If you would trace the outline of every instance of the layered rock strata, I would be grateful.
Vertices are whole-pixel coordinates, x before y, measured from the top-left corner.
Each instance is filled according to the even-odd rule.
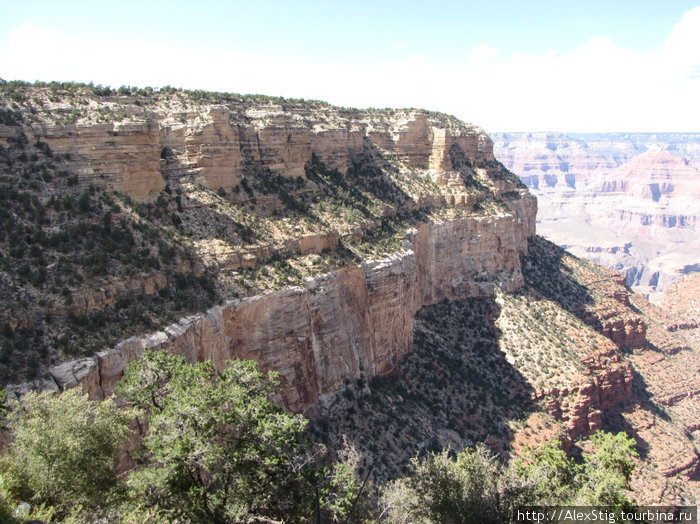
[[[152,121],[141,120],[137,121],[96,124],[51,125],[34,128],[34,139],[45,141],[54,152],[71,158],[72,168],[84,183],[92,183],[125,193],[137,199],[144,199],[161,191],[165,186],[165,181],[160,173],[160,139],[159,126]]]
[[[377,188],[371,216],[357,224],[338,224],[337,218],[320,217],[309,232],[271,229],[264,242],[242,242],[243,225],[230,217],[228,228],[209,232],[209,223],[183,230],[211,274],[256,267],[284,251],[301,256],[339,250],[341,240],[358,233],[363,238],[386,217],[414,214],[401,251],[384,260],[371,260],[307,279],[303,285],[233,300],[147,336],[130,339],[93,357],[48,369],[51,380],[42,386],[63,389],[81,383],[95,398],[111,393],[125,366],[146,348],[167,348],[194,361],[210,359],[220,368],[231,357],[254,359],[265,369],[280,372],[283,402],[292,410],[306,410],[321,396],[362,374],[368,377],[390,373],[412,344],[414,315],[420,307],[445,299],[461,299],[492,294],[496,285],[511,291],[521,286],[520,257],[527,249],[527,238],[534,234],[535,200],[493,157],[493,143],[481,129],[441,114],[415,110],[383,111],[342,109],[322,103],[225,96],[218,103],[204,102],[197,95],[165,90],[152,96],[96,94],[86,86],[76,86],[63,100],[48,87],[25,88],[42,104],[8,109],[0,133],[9,161],[21,144],[31,144],[29,155],[17,152],[16,159],[44,156],[60,163],[60,183],[74,199],[79,191],[90,196],[91,185],[119,191],[138,201],[153,201],[174,224],[193,225],[193,206],[214,206],[204,220],[217,220],[216,206],[237,205],[247,213],[300,218],[276,197],[250,188],[267,179],[278,189],[288,183],[275,175],[299,180],[293,182],[316,200],[324,197],[314,165],[337,170],[331,176],[346,189],[366,175]],[[163,273],[124,284],[103,282],[72,296],[74,304],[63,313],[86,314],[114,305],[118,300],[153,295],[170,285]],[[421,212],[435,208],[444,208],[444,222],[420,222]],[[201,189],[227,198],[190,199],[188,195]]]
[[[206,187],[213,189],[233,187],[254,170],[264,168],[287,177],[305,177],[305,166],[315,154],[321,161],[345,175],[353,158],[369,146],[400,156],[407,164],[420,169],[444,172],[454,169],[450,149],[456,145],[473,162],[493,161],[493,142],[480,128],[460,123],[443,116],[432,116],[420,111],[405,111],[390,119],[379,113],[347,113],[329,106],[320,115],[286,111],[280,106],[270,104],[245,111],[223,105],[208,105],[177,113],[166,111],[145,111],[132,106],[130,120],[107,123],[35,124],[31,126],[0,126],[0,136],[7,142],[21,131],[30,135],[32,140],[46,143],[52,151],[70,160],[70,168],[77,173],[81,184],[93,184],[122,192],[138,200],[152,199],[165,187],[167,179],[191,175]]]
[[[310,409],[321,395],[338,390],[347,382],[362,375],[369,377],[390,373],[412,346],[414,315],[420,307],[443,300],[492,295],[495,285],[512,292],[523,284],[519,257],[527,251],[527,238],[532,235],[534,199],[524,193],[518,208],[514,213],[498,217],[469,217],[438,223],[425,223],[408,232],[405,250],[388,259],[370,261],[306,280],[304,286],[292,287],[260,296],[231,301],[211,309],[206,314],[189,317],[154,334],[125,340],[113,349],[101,352],[94,357],[59,365],[49,371],[52,380],[38,386],[43,388],[62,389],[80,385],[96,399],[112,393],[127,364],[147,349],[165,349],[185,356],[189,362],[212,360],[219,369],[231,358],[254,359],[265,370],[275,370],[280,373],[282,402],[291,410],[301,411]],[[10,389],[19,394],[30,385]]]
[[[700,192],[700,134],[617,134],[583,135],[543,133],[503,133],[494,135],[496,156],[524,182],[540,198],[539,233],[577,255],[625,272],[628,284],[636,291],[655,301],[661,301],[661,291],[684,274],[697,270],[696,265],[700,251],[697,240],[698,196]]]

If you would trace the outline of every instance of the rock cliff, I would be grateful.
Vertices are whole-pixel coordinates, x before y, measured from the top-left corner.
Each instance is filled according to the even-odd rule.
[[[0,124],[0,135],[5,141],[16,139],[19,133],[26,133],[30,140],[43,142],[54,153],[71,158],[67,167],[77,174],[80,184],[92,184],[121,192],[139,200],[154,199],[165,187],[167,180],[189,176],[206,187],[215,189],[235,187],[253,169],[267,169],[287,177],[305,177],[305,166],[315,155],[328,166],[345,175],[352,162],[366,147],[365,139],[373,146],[399,156],[408,164],[435,174],[454,170],[451,153],[455,148],[474,163],[494,160],[492,141],[482,130],[447,117],[414,110],[389,115],[376,112],[357,114],[328,106],[297,111],[274,103],[251,105],[240,102],[223,105],[208,104],[185,107],[176,112],[168,106],[142,109],[132,103],[122,109],[128,116],[127,120],[105,123],[95,122],[92,112],[72,123],[56,123],[46,119],[21,127]],[[108,99],[99,105],[110,107],[116,103]],[[45,107],[47,114],[53,108]]]
[[[38,385],[61,390],[80,384],[96,398],[111,394],[127,363],[147,348],[166,348],[195,361],[210,359],[220,368],[231,358],[253,359],[264,369],[280,372],[283,404],[294,411],[310,410],[320,396],[334,392],[361,375],[369,378],[389,374],[412,347],[414,316],[421,307],[442,301],[494,295],[496,287],[513,292],[523,284],[520,262],[535,227],[536,201],[493,156],[493,143],[482,130],[445,115],[415,110],[359,111],[333,107],[323,103],[222,95],[203,100],[201,94],[170,91],[148,95],[94,94],[89,87],[25,86],[24,104],[4,109],[0,132],[6,179],[34,191],[35,207],[49,208],[47,224],[38,227],[39,261],[51,267],[42,282],[27,282],[27,293],[45,306],[35,311],[20,311],[16,301],[5,310],[8,340],[32,328],[48,341],[50,356],[56,339],[79,340],[81,327],[122,321],[125,302],[151,304],[151,316],[162,299],[182,296],[192,282],[214,292],[220,304],[165,326],[146,318],[162,330],[146,335],[139,334],[79,360],[62,357],[39,378],[15,390]],[[86,216],[70,226],[76,233],[93,232],[98,238],[88,239],[95,267],[80,267],[80,251],[76,245],[74,277],[68,280],[52,268],[66,264],[64,239],[53,232],[65,217],[63,199],[74,205]],[[113,260],[147,259],[141,275]],[[125,238],[128,258],[112,252],[115,238]],[[13,224],[13,229],[35,228],[26,209],[26,224]],[[21,181],[20,170],[37,175],[31,182]],[[125,316],[143,318],[143,306]],[[67,335],[64,323],[76,324]],[[7,266],[21,276],[24,269]],[[19,101],[24,93],[10,92]]]
[[[346,437],[361,453],[365,469],[376,460],[375,478],[385,480],[402,469],[415,453],[449,446],[460,449],[481,441],[499,451],[518,453],[526,445],[556,438],[573,448],[597,429],[627,430],[647,457],[634,473],[639,502],[678,502],[697,493],[697,365],[698,348],[695,279],[673,289],[666,312],[630,292],[621,273],[580,260],[534,234],[537,199],[494,157],[492,141],[479,129],[445,115],[416,110],[351,110],[316,102],[173,90],[106,89],[72,84],[0,85],[0,201],[0,281],[7,293],[0,298],[0,377],[17,396],[32,388],[56,390],[81,386],[95,399],[112,394],[127,365],[147,349],[166,349],[194,361],[210,360],[220,369],[230,358],[252,359],[281,376],[280,401],[289,409],[315,415],[314,430],[335,450]],[[668,152],[643,156],[614,179],[595,179],[598,173],[632,157],[640,141],[617,137],[615,143],[629,143],[622,156],[548,135],[529,136],[530,144],[547,144],[547,172],[528,181],[538,192],[545,186],[565,196],[584,185],[602,194],[634,196],[650,206],[692,191],[656,171],[679,164]],[[536,146],[520,165],[532,170],[541,159]],[[641,219],[626,207],[620,211],[630,223]],[[692,162],[687,163],[687,184],[693,184]],[[646,176],[643,188],[634,177],[641,169]],[[671,229],[670,218],[655,225]]]
[[[280,372],[283,403],[291,410],[300,411],[312,407],[321,395],[334,392],[361,375],[371,378],[392,372],[401,358],[412,349],[414,315],[423,306],[436,303],[444,298],[459,299],[493,295],[496,285],[507,291],[516,291],[523,283],[519,257],[526,252],[529,218],[511,215],[498,218],[465,218],[422,225],[408,232],[405,250],[390,258],[366,262],[305,280],[304,285],[233,301],[211,309],[205,314],[189,317],[156,333],[126,340],[112,349],[100,352],[93,357],[63,364],[48,370],[53,382],[48,387],[61,390],[80,384],[97,399],[112,393],[127,364],[146,349],[166,349],[185,356],[190,361],[211,360],[220,368],[231,358],[254,359],[265,369]]]
[[[698,328],[667,330],[675,315],[692,308],[698,292],[689,281],[674,296],[674,315],[670,315],[629,290],[619,273],[574,257],[540,237],[532,237],[521,267],[525,284],[514,293],[498,293],[493,297],[441,302],[420,309],[415,320],[413,350],[401,359],[395,376],[351,382],[344,390],[321,398],[316,429],[334,448],[347,439],[361,452],[365,469],[375,461],[374,475],[381,481],[401,473],[415,455],[431,449],[459,449],[482,441],[495,450],[519,455],[528,447],[557,439],[571,452],[586,445],[586,436],[596,431],[623,431],[636,440],[641,457],[633,474],[634,498],[639,504],[678,504],[685,500],[698,500],[697,472],[700,456],[694,444],[700,425],[697,412],[699,343],[691,337]]]

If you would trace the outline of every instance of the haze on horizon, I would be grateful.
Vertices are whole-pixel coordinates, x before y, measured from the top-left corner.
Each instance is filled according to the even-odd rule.
[[[324,100],[337,105],[357,107],[417,107],[445,112],[493,131],[646,132],[700,132],[700,5],[686,1],[652,2],[595,0],[587,3],[540,0],[520,4],[503,0],[486,3],[447,1],[436,7],[417,1],[400,1],[339,3],[312,1],[296,3],[274,0],[263,3],[200,1],[195,8],[187,2],[105,2],[32,0],[21,2],[0,0],[0,77],[6,80],[79,81],[105,85],[166,86]]]

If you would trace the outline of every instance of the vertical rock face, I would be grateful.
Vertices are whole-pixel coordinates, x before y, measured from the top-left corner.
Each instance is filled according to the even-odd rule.
[[[275,126],[264,127],[258,131],[258,146],[259,162],[261,166],[268,167],[272,170],[291,177],[304,176],[304,166],[311,158],[311,136],[309,130],[303,127],[287,125],[273,125]]]
[[[229,358],[238,358],[254,360],[265,370],[273,369],[279,372],[282,385],[284,402],[289,407],[297,410],[313,402],[317,397],[319,389],[312,345],[312,335],[310,293],[305,289],[296,287],[267,295],[229,304],[222,310],[223,332],[227,334],[230,342],[224,353]]]
[[[426,115],[420,114],[415,116],[412,120],[407,121],[401,130],[395,135],[394,140],[395,146],[397,151],[405,156],[410,163],[421,168],[428,168],[429,158],[426,154],[432,152],[433,138],[431,130],[428,124]]]
[[[419,111],[398,112],[394,114],[350,112],[329,107],[321,114],[306,115],[284,111],[278,105],[247,111],[233,110],[223,105],[206,105],[196,109],[174,113],[170,111],[152,111],[133,114],[131,120],[105,124],[95,123],[33,126],[30,131],[35,140],[46,141],[52,150],[61,154],[70,153],[71,163],[83,183],[91,183],[120,191],[138,200],[152,199],[165,187],[167,178],[192,175],[206,187],[214,189],[233,187],[253,168],[263,168],[290,177],[305,177],[305,166],[315,153],[321,161],[345,174],[355,155],[362,151],[366,138],[370,145],[395,154],[412,167],[444,174],[454,169],[450,156],[451,147],[458,146],[472,162],[493,161],[493,142],[480,128],[467,125],[445,116],[435,116]],[[0,135],[10,137],[14,134],[13,126],[3,126]]]
[[[308,282],[307,289],[310,295],[310,309],[311,341],[319,387],[319,391],[332,391],[342,386],[342,377],[358,375],[363,372],[373,374],[376,369],[373,351],[373,340],[368,336],[372,331],[372,320],[369,308],[369,298],[363,270],[359,267],[349,267]]]
[[[165,349],[184,356],[191,362],[210,360],[220,369],[231,358],[253,359],[265,370],[275,370],[280,374],[282,402],[291,410],[300,411],[311,409],[321,395],[333,392],[362,375],[368,378],[393,372],[400,358],[412,349],[414,316],[420,307],[443,300],[492,295],[495,284],[512,291],[522,285],[520,255],[526,250],[529,218],[505,215],[498,217],[472,217],[422,225],[408,232],[407,249],[390,258],[366,262],[307,280],[304,287],[293,287],[260,296],[237,300],[213,308],[205,314],[186,318],[155,334],[129,339],[95,357],[60,365],[50,371],[55,388],[62,389],[79,384],[94,397],[110,395],[128,363],[146,349]]]
[[[368,295],[368,309],[372,324],[369,336],[372,340],[374,373],[368,373],[369,376],[387,374],[395,368],[400,358],[410,350],[413,338],[414,315],[421,304],[416,302],[416,274],[418,270],[414,252],[408,252],[396,257],[379,261],[366,262],[362,264]]]
[[[160,148],[158,126],[155,122],[145,121],[116,122],[107,124],[50,126],[34,130],[37,138],[47,142],[50,148],[56,153],[70,156],[75,170],[81,179],[125,193],[137,199],[145,199],[160,192],[165,186],[165,181],[160,172]]]
[[[512,217],[502,219],[489,217],[472,220],[423,224],[416,234],[416,252],[420,258],[418,279],[421,303],[425,305],[436,303],[443,299],[459,299],[467,297],[492,295],[494,283],[500,284],[505,290],[512,291],[523,285],[520,270],[520,255],[523,251],[518,246],[527,245],[524,226]]]
[[[375,228],[405,203],[415,225],[424,209],[446,211],[440,216],[461,217],[434,223],[420,223],[408,233],[401,251],[386,259],[368,261],[306,280],[303,285],[231,302],[183,320],[151,335],[129,339],[93,357],[51,368],[51,387],[60,389],[80,384],[95,397],[111,393],[126,365],[146,349],[165,348],[192,361],[212,360],[219,369],[231,358],[251,359],[280,375],[283,402],[294,411],[309,409],[322,394],[336,391],[349,380],[391,373],[413,344],[414,315],[422,306],[443,300],[492,295],[496,285],[512,291],[523,283],[519,256],[527,251],[527,238],[534,233],[535,200],[493,159],[493,144],[482,130],[445,115],[414,110],[390,111],[348,110],[319,103],[285,104],[228,98],[226,105],[200,103],[173,94],[157,98],[132,101],[127,97],[86,99],[90,109],[76,111],[78,124],[16,124],[0,126],[0,136],[7,145],[19,139],[47,144],[50,151],[62,155],[61,165],[76,174],[78,184],[93,184],[122,192],[138,200],[155,199],[166,186],[166,179],[173,187],[202,185],[214,190],[242,185],[243,178],[266,177],[269,172],[292,178],[303,177],[313,157],[343,175],[353,168],[346,185],[359,184],[367,163],[375,162],[382,178],[371,172],[373,209],[356,229]],[[277,231],[269,234],[273,243],[235,244],[241,235],[233,225],[216,235],[228,235],[230,250],[208,250],[214,270],[248,268],[284,249],[302,255],[338,248],[342,234],[353,235],[333,223],[308,235]],[[85,314],[130,296],[128,286],[109,285],[76,301],[75,308]],[[153,294],[167,285],[165,278],[133,284],[145,294]],[[219,217],[203,200],[191,204],[204,216]],[[104,114],[114,115],[117,108],[121,121],[102,125]],[[52,108],[45,111],[43,122],[61,121]],[[199,240],[218,247],[219,236]]]
[[[313,153],[317,155],[321,161],[330,167],[339,170],[342,174],[346,174],[350,158],[352,154],[361,151],[363,147],[363,137],[361,133],[357,131],[349,131],[346,129],[321,129],[311,133],[311,146]]]
[[[184,138],[185,153],[187,158],[195,159],[204,183],[208,187],[215,189],[222,187],[229,187],[238,183],[240,179],[238,175],[243,162],[243,156],[239,147],[240,137],[238,128],[231,125],[229,118],[230,112],[227,108],[214,106],[210,108],[205,120],[201,124],[189,127]],[[161,127],[161,136],[169,134]]]

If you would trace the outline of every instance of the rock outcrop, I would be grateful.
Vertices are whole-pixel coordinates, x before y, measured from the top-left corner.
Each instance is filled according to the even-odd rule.
[[[621,361],[619,353],[613,349],[606,352],[592,352],[583,362],[586,367],[586,371],[590,376],[570,388],[553,388],[542,392],[538,397],[543,403],[545,410],[557,419],[563,421],[569,438],[574,439],[583,435],[588,435],[602,429],[604,413],[619,409],[620,403],[629,399],[632,392],[633,373],[631,367],[627,362]]]
[[[405,111],[392,118],[370,113],[358,115],[327,106],[322,122],[316,114],[287,111],[278,105],[267,105],[244,111],[223,105],[207,105],[180,112],[140,110],[130,106],[132,114],[128,120],[109,123],[37,124],[23,130],[30,131],[32,140],[45,142],[52,151],[70,159],[69,165],[78,175],[81,184],[93,184],[122,192],[138,200],[152,199],[164,188],[168,179],[191,175],[206,187],[214,189],[233,187],[257,169],[267,169],[291,178],[305,177],[305,166],[315,154],[321,161],[345,174],[352,159],[366,148],[365,141],[401,157],[407,164],[421,169],[442,172],[453,170],[450,152],[455,145],[475,163],[494,160],[492,141],[481,129],[417,111]],[[6,141],[20,132],[17,127],[0,125],[0,134]]]
[[[165,181],[160,172],[160,157],[159,126],[152,121],[137,120],[125,122],[116,122],[104,124],[78,124],[37,126],[34,130],[34,138],[48,144],[52,151],[61,155],[69,155],[74,170],[85,185],[91,183],[127,194],[137,199],[144,199],[160,192],[165,186]]]
[[[0,98],[0,181],[4,195],[0,217],[8,233],[0,238],[1,248],[11,253],[0,275],[13,291],[0,301],[0,353],[15,356],[0,362],[0,378],[10,383],[42,376],[50,364],[111,347],[122,337],[164,326],[177,318],[235,298],[241,300],[304,282],[347,265],[346,274],[322,278],[362,280],[367,306],[381,316],[408,318],[425,302],[490,293],[496,282],[511,290],[520,284],[518,257],[533,232],[536,202],[515,177],[493,158],[493,143],[482,130],[447,115],[418,110],[357,110],[334,107],[321,102],[174,90],[107,90],[85,85],[0,85],[0,91],[18,95]],[[375,303],[385,281],[374,284],[380,269],[395,274],[394,262],[376,261],[400,250],[403,229],[410,229],[405,246],[414,269],[401,266],[405,287],[397,299],[406,312],[382,312]],[[367,342],[369,353],[352,366],[351,377],[360,367],[383,373],[390,369],[402,351],[411,332],[407,319],[406,334]],[[289,405],[304,406],[319,392],[311,385]],[[306,307],[325,311],[309,289]],[[23,351],[24,338],[31,338],[35,351]],[[293,370],[283,373],[291,385]],[[320,352],[310,345],[297,350]],[[323,379],[304,377],[309,384]]]
[[[193,362],[210,358],[219,368],[232,357],[251,359],[280,373],[284,405],[296,411],[309,409],[321,395],[337,390],[349,379],[389,374],[412,346],[414,314],[423,306],[443,300],[493,295],[496,286],[512,292],[523,284],[519,261],[535,228],[536,201],[494,157],[492,140],[480,129],[445,115],[417,110],[351,110],[314,102],[180,92],[168,89],[144,95],[120,94],[79,86],[24,86],[29,94],[22,105],[4,108],[0,131],[4,180],[19,184],[21,169],[35,177],[21,184],[28,202],[21,218],[28,223],[34,206],[51,215],[45,226],[37,226],[36,265],[48,259],[57,261],[30,290],[32,297],[48,291],[52,298],[40,297],[52,318],[78,316],[84,321],[113,322],[126,314],[116,308],[125,301],[158,303],[158,299],[183,298],[202,276],[201,290],[210,290],[210,302],[225,303],[152,334],[129,339],[93,357],[48,368],[49,387],[63,389],[79,383],[96,398],[111,393],[126,364],[146,348],[168,348]],[[89,272],[74,259],[70,280],[56,274],[64,243],[77,248],[88,232],[92,266]],[[47,315],[35,308],[33,317],[6,307],[15,327],[42,330]],[[54,228],[66,210],[81,211],[80,220],[65,239]],[[76,336],[52,325],[50,358],[57,361],[56,339],[66,347]],[[369,257],[355,244],[376,239],[392,247]],[[101,252],[98,246],[115,246],[113,235],[130,251],[118,258]],[[256,271],[275,282],[250,297]],[[122,265],[135,257],[148,260],[138,273]],[[159,235],[176,235],[181,249],[157,241]],[[340,262],[323,266],[318,260],[332,253]],[[14,268],[27,281],[34,265]],[[396,222],[409,229],[401,241]],[[106,194],[100,189],[115,190],[131,198]],[[46,370],[35,367],[27,376],[38,376]],[[24,231],[19,215],[12,227]]]
[[[532,217],[515,214],[499,217],[462,218],[439,223],[427,223],[407,233],[406,250],[388,259],[370,261],[307,280],[303,287],[293,287],[264,295],[230,301],[203,314],[187,318],[154,334],[128,339],[113,349],[101,352],[94,357],[60,365],[49,370],[54,383],[48,386],[62,390],[79,384],[94,397],[100,398],[112,393],[127,364],[146,349],[167,349],[192,361],[212,360],[219,369],[231,358],[254,359],[265,370],[273,369],[280,373],[283,403],[291,410],[302,411],[313,406],[319,396],[336,391],[347,382],[360,376],[371,377],[390,373],[412,346],[414,317],[420,307],[444,300],[493,295],[495,285],[512,292],[523,284],[519,257],[527,251],[527,239],[532,233]],[[524,193],[523,208],[533,209],[535,199]],[[19,394],[27,386],[11,389]]]

